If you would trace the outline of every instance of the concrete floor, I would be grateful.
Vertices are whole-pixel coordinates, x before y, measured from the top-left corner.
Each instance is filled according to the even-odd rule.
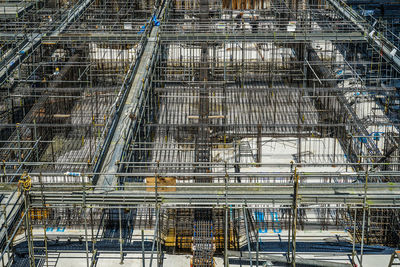
[[[64,267],[86,267],[87,265],[84,253],[64,253],[58,254],[59,253],[49,255],[49,266]],[[119,254],[103,254],[99,257],[97,267],[107,267],[130,266],[141,267],[142,263],[141,255],[130,255],[125,258],[123,264],[120,264]],[[165,255],[163,267],[190,267],[190,260],[191,256],[187,255]],[[363,259],[363,267],[379,267],[388,266],[390,255],[365,255]],[[337,256],[323,257],[320,255],[302,255],[301,258],[313,258],[319,260],[323,259],[350,264],[349,256]],[[223,258],[215,257],[215,267],[224,267]],[[150,259],[145,260],[146,267],[150,265]],[[241,265],[234,264],[230,264],[229,267],[238,267]],[[152,267],[157,265],[154,257]],[[256,266],[254,261],[252,266]],[[357,266],[360,266],[359,261]],[[243,263],[242,266],[246,266]]]
[[[351,242],[350,235],[345,231],[334,229],[326,231],[314,230],[297,231],[297,240],[300,242],[331,242],[337,240],[337,238]],[[118,252],[100,252],[98,260],[97,267],[137,266],[142,266],[142,256],[140,251],[132,253],[131,252],[126,255],[122,264],[120,264],[120,256]],[[87,267],[86,252],[82,251],[80,252],[65,252],[59,253],[49,252],[49,266],[54,267]],[[302,258],[332,261],[344,263],[350,263],[350,255],[340,253],[298,253],[298,256]],[[191,255],[177,255],[165,254],[164,267],[189,267],[190,263]],[[374,267],[387,266],[390,259],[390,255],[376,255],[364,255],[363,260],[363,267]],[[287,242],[287,231],[283,230],[278,234],[273,232],[271,228],[267,231],[259,234],[262,242],[277,242],[279,239],[282,242]],[[56,234],[62,239],[62,235],[74,235],[79,236],[84,234],[84,229],[70,229],[66,228],[64,232]],[[216,267],[220,267],[224,266],[222,257],[215,257]],[[134,231],[134,240],[139,241],[140,231]],[[42,233],[43,229],[34,229],[34,234],[38,236]],[[150,265],[150,254],[146,254],[146,267]],[[150,238],[152,231],[148,229],[145,233],[146,237]],[[152,266],[156,266],[156,255],[154,255]],[[231,267],[239,267],[240,265],[234,264],[230,264]],[[52,232],[47,232],[49,238],[52,238]],[[270,255],[282,256],[282,253],[277,253]],[[89,252],[89,264],[92,256]],[[19,237],[23,240],[23,235]],[[252,265],[255,266],[255,261]]]

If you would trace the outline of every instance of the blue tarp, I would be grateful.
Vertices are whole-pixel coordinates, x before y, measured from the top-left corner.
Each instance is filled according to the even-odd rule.
[[[143,33],[145,30],[146,26],[144,24],[141,28],[141,30],[137,33],[139,34]]]
[[[159,26],[160,24],[160,23],[157,19],[155,15],[153,15],[153,19],[152,19],[154,23],[155,26]]]
[[[372,16],[374,14],[374,10],[364,10],[360,13],[364,16]]]

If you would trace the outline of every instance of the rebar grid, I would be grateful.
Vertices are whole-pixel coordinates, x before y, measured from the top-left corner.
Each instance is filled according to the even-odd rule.
[[[30,171],[47,172],[59,172],[61,175],[44,178],[54,182],[72,180],[62,177],[67,173],[78,173],[92,170],[102,147],[117,107],[126,87],[126,76],[130,75],[134,69],[134,64],[144,44],[139,39],[134,43],[108,43],[106,36],[95,41],[85,40],[72,43],[45,42],[38,46],[19,68],[13,79],[14,87],[5,94],[2,103],[3,113],[1,141],[1,154],[4,162],[50,162],[55,164],[41,164],[31,168]],[[118,35],[124,22],[134,16],[135,20],[130,26],[135,25],[129,31],[137,35],[141,27],[145,36],[148,16],[146,12],[131,14],[133,3],[109,1],[92,3],[81,18],[69,26],[63,34],[77,33],[75,24],[80,25],[97,23],[103,25],[102,34],[106,31],[110,34]],[[120,11],[115,15],[121,23],[116,25],[107,20],[110,16],[103,12],[104,22],[98,14],[103,10],[115,13],[112,8],[116,8]],[[5,168],[4,172],[15,170],[20,171],[22,165]]]
[[[260,229],[287,230],[288,251],[296,258],[296,231],[307,229],[345,229],[354,233],[353,242],[361,242],[361,257],[364,244],[398,245],[399,222],[391,218],[397,217],[398,201],[399,141],[397,69],[376,46],[366,42],[357,24],[327,3],[306,5],[289,1],[240,1],[208,4],[208,11],[204,12],[201,1],[175,1],[161,25],[156,37],[147,37],[148,31],[137,36],[152,14],[153,2],[96,1],[62,34],[49,37],[29,56],[14,79],[19,83],[10,92],[2,105],[7,123],[2,131],[3,181],[15,181],[25,169],[33,179],[28,219],[35,224],[55,225],[57,216],[65,226],[71,218],[87,231],[87,214],[94,211],[91,228],[98,227],[97,240],[119,241],[123,263],[123,238],[129,240],[135,227],[153,229],[159,255],[162,244],[172,249],[193,250],[195,266],[202,266],[196,258],[207,259],[205,265],[212,265],[211,233],[218,250],[236,249],[248,249],[251,262]],[[100,165],[116,165],[116,171],[92,171],[95,164],[103,159],[108,147],[102,145],[115,135],[125,142],[119,157]],[[135,77],[144,77],[139,87],[125,88],[127,78],[134,78],[132,67],[141,61],[139,52],[152,44],[156,48],[150,64]],[[139,90],[127,103],[136,103],[130,113],[117,113],[120,97],[130,90]],[[111,176],[115,184],[91,186],[87,184],[102,175]],[[124,132],[109,132],[115,122],[129,125]],[[208,227],[197,240],[194,227]],[[256,10],[245,10],[242,18],[238,9],[249,4]],[[277,31],[285,33],[281,39],[275,37]],[[346,34],[353,36],[347,40],[338,40]],[[293,36],[309,36],[299,40]]]

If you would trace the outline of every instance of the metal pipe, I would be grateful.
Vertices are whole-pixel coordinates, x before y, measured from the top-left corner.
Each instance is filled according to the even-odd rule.
[[[251,248],[251,243],[249,233],[247,217],[247,211],[245,206],[243,206],[244,220],[246,232],[246,236],[248,245],[248,251],[250,252],[248,252],[250,263],[250,267],[252,267],[252,263]]]
[[[47,229],[46,222],[46,218],[47,212],[45,204],[44,196],[43,192],[44,190],[42,180],[40,175],[39,177],[39,181],[41,185],[41,190],[42,204],[43,228],[44,240],[45,254],[46,267],[48,267],[48,251],[47,242],[47,238],[46,227]]]
[[[4,224],[4,225],[6,240],[8,241],[9,239],[8,232],[9,228],[8,230],[7,215],[7,213],[6,206],[3,207]],[[10,262],[10,249],[8,246],[7,249],[5,249],[7,252],[7,266],[9,265],[8,262]],[[4,266],[4,256],[2,256],[2,261]]]
[[[26,236],[28,244],[29,262],[30,267],[35,267],[35,260],[33,244],[32,237],[32,231],[30,221],[30,217],[29,213],[30,211],[28,197],[28,191],[24,191],[24,203],[26,208],[27,206],[27,212],[29,214],[25,216],[26,231]]]
[[[259,236],[259,229],[257,226],[256,239],[256,267],[260,266],[259,265],[259,241],[260,243]]]
[[[293,211],[294,213],[293,218],[292,237],[292,249],[293,247],[292,254],[292,260],[291,262],[293,267],[297,266],[296,265],[296,235],[297,231],[298,203],[298,193],[299,179],[299,175],[297,174],[297,170],[295,167],[294,174],[294,184],[293,203]]]
[[[156,222],[153,238],[152,248],[151,251],[149,267],[152,267],[152,265],[154,250],[155,244],[158,232],[159,224],[159,219],[158,212],[159,212],[157,208],[156,210]]]
[[[121,212],[121,208],[118,209],[119,213],[119,236],[120,252],[120,263],[122,266],[124,258],[122,257],[124,256],[123,253],[123,247],[122,230],[122,225]]]
[[[84,217],[85,238],[85,242],[86,258],[87,267],[91,266],[90,265],[89,254],[88,237],[86,211],[86,192],[87,191],[83,190],[82,199],[82,213]],[[82,182],[84,190],[85,188],[85,184],[82,176]]]
[[[225,180],[225,220],[224,239],[224,266],[227,267],[229,266],[229,260],[227,252],[228,250],[228,226],[229,228],[228,221],[228,214],[229,216],[228,209],[228,200],[227,200],[229,176],[226,173]]]
[[[354,217],[353,234],[353,240],[352,244],[353,242],[352,251],[352,264],[355,265],[355,259],[354,259],[356,254],[355,245],[356,233],[356,229],[357,213],[357,209],[355,209]]]
[[[145,249],[144,234],[144,229],[141,230],[142,246],[142,267],[145,267]]]
[[[360,267],[364,266],[363,265],[363,259],[364,245],[365,227],[365,220],[367,205],[367,199],[368,181],[368,169],[366,169],[365,174],[364,193],[363,212],[362,231],[361,243],[360,262]]]

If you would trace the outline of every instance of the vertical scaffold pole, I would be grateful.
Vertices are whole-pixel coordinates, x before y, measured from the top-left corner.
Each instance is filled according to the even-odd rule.
[[[248,226],[247,213],[246,215],[247,211],[247,210],[245,206],[243,207],[244,219],[244,220],[246,232],[247,241],[248,245],[249,257],[250,263],[250,267],[254,266],[253,265],[252,262],[251,249],[251,245]]]
[[[352,256],[352,264],[355,265],[355,258],[356,252],[355,248],[356,232],[356,227],[357,213],[357,209],[355,209],[354,216],[353,233],[353,239]]]
[[[224,241],[224,267],[228,267],[229,266],[228,252],[228,216],[229,214],[227,197],[228,191],[228,187],[229,175],[228,177],[226,162],[225,163],[225,222]]]
[[[44,194],[44,188],[42,180],[42,173],[40,173],[39,176],[39,181],[41,188],[41,193],[42,211],[43,226],[44,238],[44,243],[45,255],[46,267],[48,267],[48,257],[47,240],[47,235],[46,231],[47,227],[46,220],[47,213],[46,210]]]
[[[124,258],[123,257],[123,247],[122,230],[122,221],[121,208],[118,208],[119,216],[119,235],[120,251],[120,263],[122,266]]]
[[[82,178],[83,192],[82,196],[83,200],[82,207],[82,212],[84,219],[85,237],[85,241],[86,257],[87,267],[91,266],[90,265],[89,258],[88,237],[87,225],[86,206],[86,187],[84,179],[84,175],[82,173]]]
[[[366,168],[365,178],[364,189],[364,194],[363,209],[362,234],[361,241],[360,262],[360,266],[362,267],[363,265],[363,257],[364,245],[365,227],[365,220],[367,205],[367,199],[368,181],[368,165]]]
[[[299,176],[297,173],[297,168],[295,168],[294,175],[294,185],[293,204],[293,217],[292,236],[292,266],[295,267],[296,265],[296,238],[298,210],[298,190]]]
[[[26,213],[25,215],[26,233],[28,243],[29,261],[30,267],[35,267],[35,261],[33,243],[32,230],[30,220],[30,211],[29,202],[28,197],[29,199],[29,195],[28,191],[24,191],[24,197]]]
[[[141,230],[142,244],[142,267],[145,267],[145,248],[144,233],[144,229]]]

